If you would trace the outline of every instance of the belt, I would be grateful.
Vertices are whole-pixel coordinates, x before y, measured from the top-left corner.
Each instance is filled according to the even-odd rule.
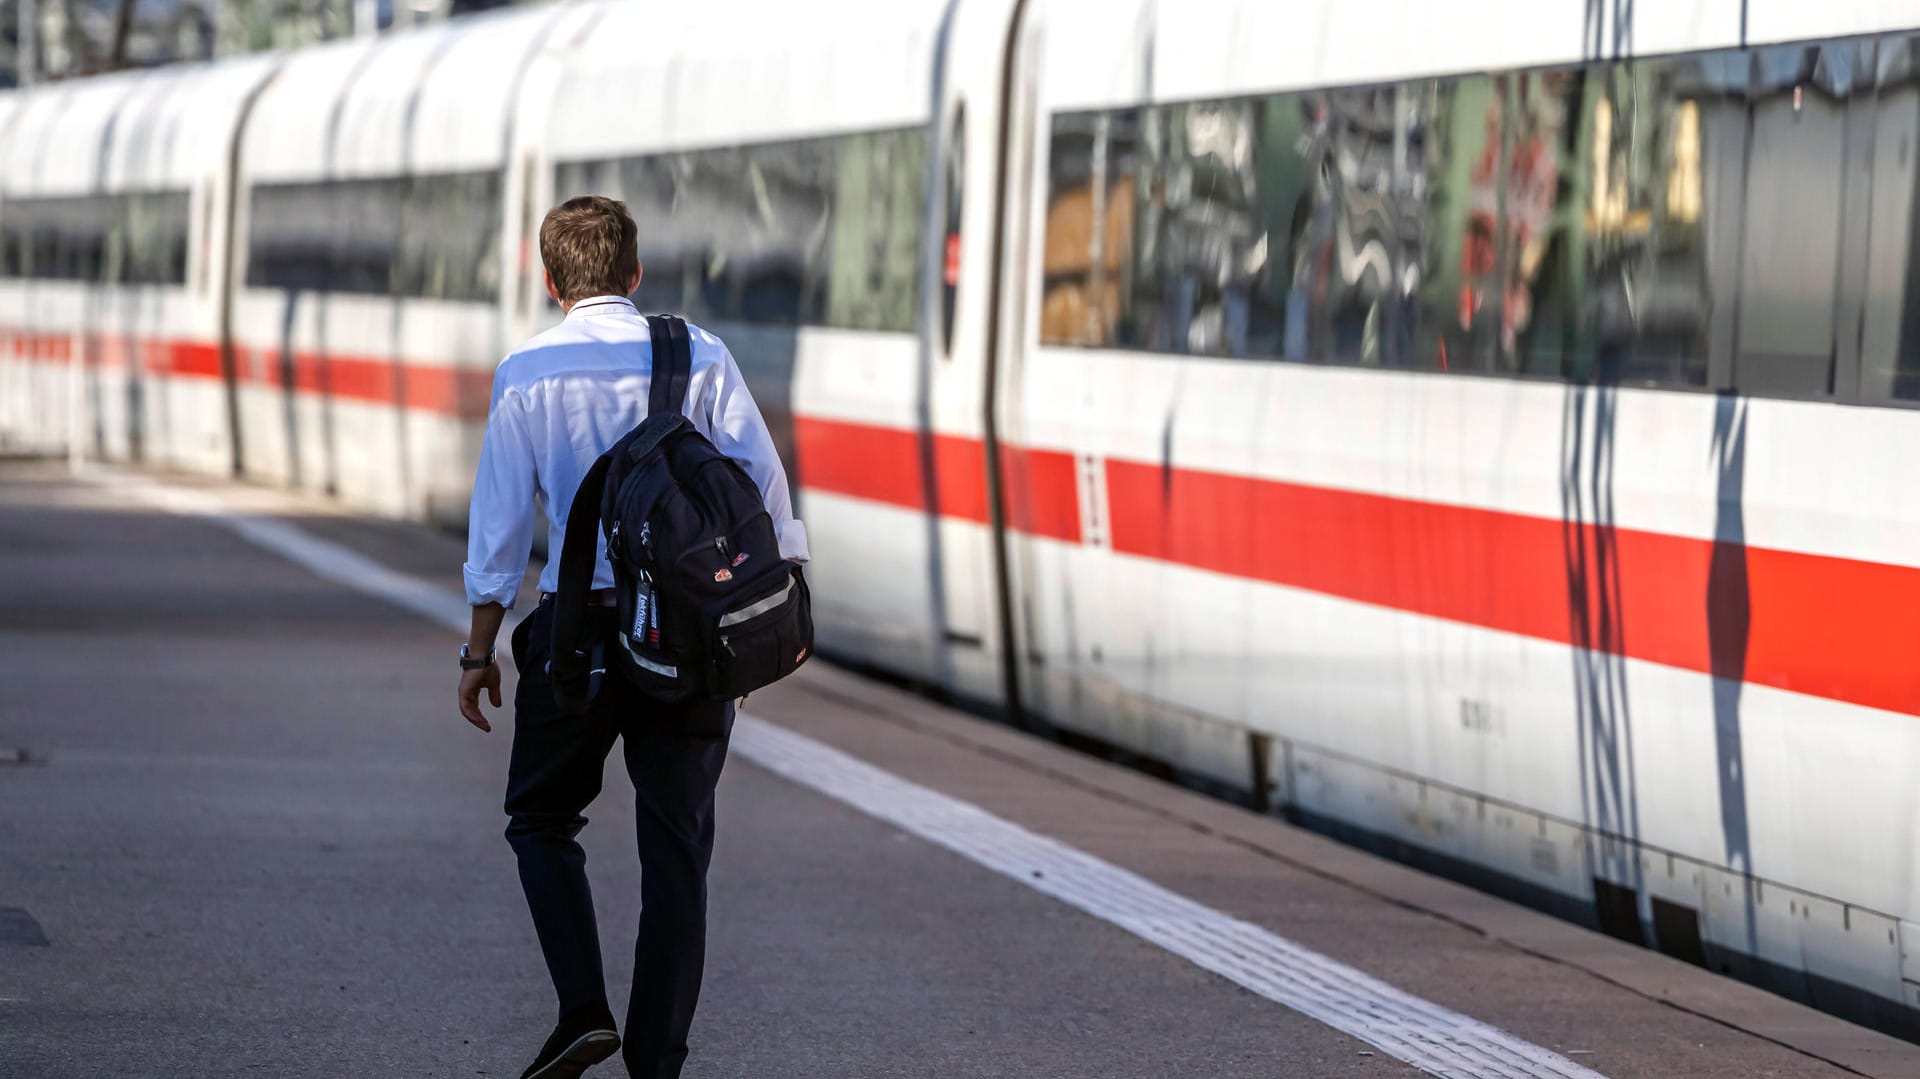
[[[617,591],[612,588],[590,590],[587,596],[587,605],[591,607],[617,607]],[[544,592],[540,596],[540,603],[544,605],[554,599],[556,593]]]

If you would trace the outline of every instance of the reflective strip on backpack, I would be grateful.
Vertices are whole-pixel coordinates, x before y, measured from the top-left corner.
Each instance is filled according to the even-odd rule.
[[[669,679],[677,679],[679,675],[677,667],[660,664],[646,658],[634,650],[627,635],[620,634],[621,641],[633,662],[638,666],[653,673]]]
[[[784,603],[793,590],[795,580],[789,575],[786,587],[774,594],[768,596],[746,607],[728,613],[719,618],[718,627],[725,628],[746,621],[775,609]]]

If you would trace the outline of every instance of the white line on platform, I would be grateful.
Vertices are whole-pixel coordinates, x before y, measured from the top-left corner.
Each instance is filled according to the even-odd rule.
[[[834,748],[784,728],[743,716],[736,726],[733,748],[754,763],[1097,917],[1263,996],[1351,1035],[1433,1075],[1452,1077],[1590,1077],[1597,1073],[1490,1026],[1421,999],[1252,924],[1221,913],[1098,858],[996,816],[976,806],[900,778]]]
[[[736,724],[733,749],[755,764],[1094,916],[1260,995],[1342,1031],[1430,1074],[1456,1079],[1599,1079],[1599,1073],[1460,1013],[1435,1005],[1266,930],[1198,903],[1120,867],[996,816],[979,807],[893,775],[828,745],[744,714]],[[468,610],[457,595],[279,521],[230,512],[211,494],[141,482],[126,485],[151,504],[178,513],[203,517],[336,583],[382,598],[459,632],[468,629]]]
[[[320,538],[278,519],[233,511],[214,493],[153,483],[111,473],[102,480],[156,507],[176,514],[205,518],[230,530],[258,546],[278,554],[333,583],[374,595],[440,624],[453,626],[463,633],[469,629],[469,610],[464,598],[420,578],[397,571],[341,545]]]

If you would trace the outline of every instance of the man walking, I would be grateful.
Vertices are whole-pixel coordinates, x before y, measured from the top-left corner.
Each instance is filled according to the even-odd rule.
[[[605,758],[619,738],[634,787],[643,902],[622,1055],[633,1077],[668,1079],[680,1075],[704,966],[706,878],[714,840],[714,796],[733,720],[733,703],[701,701],[667,705],[643,698],[623,679],[607,678],[586,715],[569,715],[557,705],[546,668],[563,537],[574,493],[596,457],[645,418],[653,361],[648,324],[627,298],[640,282],[636,227],[622,202],[589,195],[567,201],[548,213],[538,235],[548,292],[566,310],[563,322],[526,342],[499,365],[471,504],[468,561],[463,569],[473,626],[461,653],[460,710],[472,725],[490,732],[479,701],[483,689],[499,708],[501,679],[493,648],[507,609],[513,606],[529,558],[536,494],[544,501],[550,557],[540,579],[541,604],[516,627],[511,644],[519,675],[507,796],[508,838],[559,1003],[559,1023],[523,1079],[576,1076],[622,1047],[606,996],[593,904],[577,834],[586,823],[583,811],[599,792]],[[685,411],[697,429],[752,476],[775,524],[781,555],[798,563],[807,560],[805,528],[793,517],[787,480],[763,420],[728,349],[717,337],[690,326],[692,364]],[[587,623],[593,632],[614,637],[612,570],[601,554]]]

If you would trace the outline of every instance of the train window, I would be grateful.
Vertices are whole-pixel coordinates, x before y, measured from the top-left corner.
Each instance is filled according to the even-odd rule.
[[[1733,381],[1744,392],[1806,396],[1828,395],[1834,391],[1843,220],[1847,209],[1847,133],[1851,99],[1858,93],[1870,94],[1872,80],[1855,77],[1872,66],[1860,62],[1867,43],[1839,42],[1815,46],[1787,46],[1754,51],[1748,105],[1749,134],[1744,221],[1745,243],[1740,261],[1739,328]]]
[[[502,270],[500,256],[502,218],[504,210],[504,186],[500,172],[469,174],[461,183],[465,192],[463,203],[469,210],[464,229],[452,229],[443,234],[454,241],[455,250],[449,257],[448,297],[479,302],[497,302],[500,290]]]
[[[318,183],[255,185],[251,196],[249,218],[249,256],[246,280],[249,286],[293,290],[326,291],[333,286],[333,253],[336,222],[331,191],[327,185]]]
[[[0,276],[106,283],[151,284],[185,284],[187,255],[187,196],[185,192],[144,192],[135,194],[9,199],[4,202],[4,223],[0,223]]]
[[[1654,385],[1704,386],[1714,349],[1726,350],[1726,322],[1739,233],[1726,208],[1736,204],[1744,143],[1739,54],[1727,53],[1523,74],[1505,79],[1504,108],[1512,120],[1504,217],[1508,230],[1503,288],[1507,304],[1496,369],[1503,371]]]
[[[1270,104],[1269,133],[1293,144],[1267,147],[1262,155],[1284,199],[1267,223],[1269,249],[1283,253],[1284,302],[1277,353],[1291,359],[1373,366],[1403,366],[1424,357],[1435,368],[1465,361],[1470,352],[1457,337],[1449,345],[1445,319],[1427,317],[1426,306],[1451,307],[1441,298],[1476,288],[1477,280],[1461,276],[1460,267],[1476,254],[1463,243],[1471,208],[1466,178],[1455,164],[1449,121],[1455,114],[1473,118],[1478,96],[1447,81],[1310,93]]]
[[[1853,103],[1869,63],[1856,42],[1826,46],[1719,52],[1596,68],[1562,77],[1553,95],[1577,136],[1564,160],[1572,164],[1578,213],[1550,217],[1546,251],[1528,301],[1532,325],[1515,344],[1524,369],[1632,383],[1690,386],[1735,385],[1744,393],[1821,397],[1834,392],[1840,326],[1854,321],[1839,310],[1851,255],[1843,255],[1847,192]]]
[[[1136,295],[1150,297],[1155,290],[1148,281],[1132,281],[1135,210],[1139,201],[1139,133],[1142,123],[1140,110],[1061,116],[1055,120],[1051,141],[1048,201],[1046,214],[1040,333],[1044,343],[1102,347],[1150,338],[1155,320],[1150,312],[1135,311],[1123,335],[1123,310]]]
[[[250,204],[248,285],[255,287],[485,302],[497,301],[499,284],[498,240],[502,198],[499,173],[487,171],[255,186]]]
[[[132,284],[185,285],[187,278],[189,214],[189,195],[183,191],[132,194],[119,201],[116,225],[124,238],[119,279]]]
[[[1258,101],[1252,119],[1251,159],[1254,179],[1248,201],[1259,231],[1236,266],[1246,305],[1246,350],[1229,349],[1230,354],[1277,356],[1293,360],[1309,359],[1308,328],[1316,294],[1311,288],[1315,269],[1314,254],[1327,237],[1315,233],[1332,222],[1315,211],[1324,178],[1314,166],[1316,142],[1310,135],[1322,121],[1322,100],[1315,95],[1272,96]],[[1312,354],[1326,355],[1324,337]]]
[[[1700,155],[1702,103],[1738,91],[1721,65],[1679,59],[1671,62],[1652,61],[1612,70],[1595,102],[1589,166],[1593,170],[1594,281],[1589,286],[1594,311],[1595,375],[1603,381],[1666,381],[1703,385],[1709,356],[1709,316],[1716,297],[1731,297],[1736,273],[1713,274],[1701,230],[1707,224],[1704,170]],[[1738,154],[1738,143],[1716,138],[1718,153]]]
[[[828,254],[827,323],[859,328],[911,330],[915,323],[921,255],[920,228],[926,178],[924,132],[867,133],[837,140],[838,157],[834,181],[834,207],[863,209],[834,215],[832,246]]]
[[[1526,197],[1528,155],[1506,151],[1528,135],[1507,112],[1509,77],[1472,76],[1413,84],[1397,93],[1395,130],[1404,131],[1408,167],[1395,204],[1420,238],[1417,260],[1402,258],[1398,269],[1412,268],[1418,284],[1387,292],[1397,295],[1412,293],[1401,306],[1376,309],[1374,339],[1391,332],[1397,339],[1375,348],[1391,359],[1403,356],[1408,364],[1437,370],[1486,371],[1496,369],[1497,352],[1512,341],[1525,308],[1514,297],[1519,267],[1515,242],[1524,231],[1516,217],[1532,212]],[[1393,273],[1395,262],[1376,254],[1349,272]],[[1411,307],[1413,327],[1394,325]],[[1353,246],[1368,251],[1357,237]]]
[[[24,214],[16,200],[0,199],[0,277],[12,278],[23,276],[25,239],[23,226]]]
[[[645,312],[692,312],[703,309],[703,286],[706,247],[688,220],[713,212],[716,192],[695,189],[694,163],[690,155],[671,155],[571,167],[572,177],[558,181],[566,192],[622,192],[641,230],[640,249],[644,275],[633,300]],[[701,212],[676,213],[676,206],[701,207]]]
[[[690,318],[778,325],[824,325],[844,328],[911,332],[919,294],[921,218],[924,203],[925,133],[914,129],[593,161],[566,162],[555,166],[555,191],[567,197],[590,192],[623,199],[639,224],[643,280],[633,299],[644,310],[673,310]]]
[[[1920,36],[1882,39],[1876,59],[1877,97],[1872,106],[1871,232],[1861,339],[1861,395],[1867,400],[1920,400],[1920,53]]]
[[[46,279],[91,282],[101,281],[105,267],[112,200],[105,196],[23,199],[11,204],[25,220],[25,275]]]
[[[473,302],[495,302],[499,295],[499,231],[502,203],[500,176],[495,171],[422,175],[409,178],[403,186],[404,203],[395,255],[393,292],[403,296]]]
[[[1263,177],[1258,175],[1258,131],[1270,102],[1258,100],[1176,106],[1141,113],[1137,151],[1138,180],[1132,187],[1135,230],[1130,247],[1134,264],[1124,270],[1126,285],[1119,343],[1132,347],[1201,354],[1245,356],[1251,351],[1270,351],[1277,341],[1251,342],[1253,307],[1263,305],[1270,250],[1260,199]],[[1126,167],[1125,146],[1119,161]]]
[[[335,213],[337,246],[334,251],[334,289],[343,292],[383,295],[390,293],[400,234],[400,222],[405,186],[405,180],[381,178],[341,181],[326,185]]]
[[[1628,346],[1631,336],[1619,299],[1631,294],[1622,257],[1648,235],[1653,217],[1645,207],[1652,180],[1627,181],[1634,169],[1648,162],[1644,150],[1636,150],[1632,131],[1615,119],[1636,120],[1638,100],[1625,65],[1521,73],[1499,79],[1500,107],[1508,122],[1505,162],[1503,265],[1499,268],[1502,324],[1494,368],[1505,372],[1582,379],[1592,376],[1602,332]]]
[[[695,294],[700,308],[721,319],[773,325],[817,324],[861,326],[849,304],[829,305],[826,296],[835,277],[858,269],[833,263],[836,235],[860,214],[835,215],[837,179],[852,170],[830,142],[806,142],[706,151],[689,157],[687,183],[680,190],[681,206],[691,211],[673,227],[681,250],[698,257],[687,262],[689,292]],[[872,214],[884,224],[881,206],[875,205]]]
[[[1727,81],[1738,53],[1623,65],[1417,80],[1400,84],[1056,116],[1052,125],[1040,333],[1045,343],[1195,354],[1686,385],[1705,384],[1716,310],[1722,351],[1731,336],[1730,283],[1737,279],[1738,223],[1705,233],[1712,205],[1736,205],[1745,127],[1719,104],[1744,93],[1744,81]]]
[[[0,199],[0,277],[12,278],[29,276],[32,214],[32,200],[13,198]]]
[[[966,157],[965,152],[965,107],[956,109],[945,148],[943,234],[940,252],[940,319],[942,356],[951,358],[961,264]]]

